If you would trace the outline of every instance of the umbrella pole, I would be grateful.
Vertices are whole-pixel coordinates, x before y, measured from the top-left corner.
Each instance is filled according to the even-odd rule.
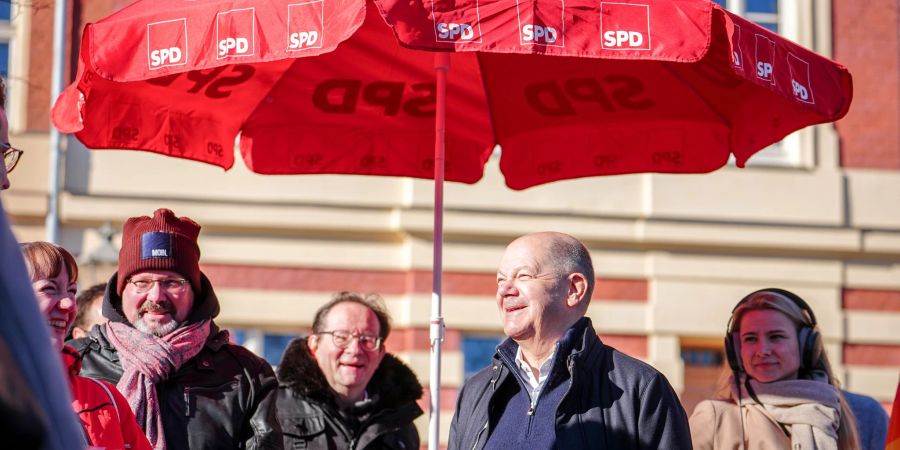
[[[445,162],[446,94],[447,77],[450,63],[449,53],[441,52],[435,54],[434,62],[436,74],[436,109],[435,132],[434,177],[434,218],[433,259],[433,283],[430,325],[430,382],[429,440],[428,445],[429,450],[438,450],[440,441],[441,346],[444,338],[444,324],[441,305],[442,287],[443,204],[443,191]]]

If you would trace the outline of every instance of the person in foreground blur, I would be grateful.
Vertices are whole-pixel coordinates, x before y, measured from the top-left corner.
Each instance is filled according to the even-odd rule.
[[[73,339],[87,337],[94,325],[98,325],[106,321],[102,315],[102,302],[106,287],[106,283],[100,283],[94,285],[87,289],[80,292],[76,298],[77,312],[74,323],[70,333]]]
[[[900,446],[900,381],[898,384],[891,411],[890,419],[886,441],[886,445],[885,450],[897,450]]]
[[[842,390],[843,395],[853,414],[857,428],[860,445],[860,450],[882,450],[885,448],[889,422],[889,417],[887,413],[880,403],[875,399],[869,396],[852,392],[846,390]]]
[[[88,337],[72,341],[72,345],[83,355],[84,375],[115,383],[128,400],[140,425],[155,449],[282,449],[282,437],[275,413],[276,380],[272,369],[266,362],[243,347],[229,343],[229,333],[218,328],[212,320],[219,314],[219,304],[211,283],[199,268],[200,250],[197,243],[200,225],[186,217],[178,217],[169,209],[157,209],[152,216],[132,217],[124,224],[117,271],[109,280],[103,303],[103,314],[109,322],[93,327]]]
[[[75,294],[78,269],[75,261],[71,254],[63,248],[47,242],[31,242],[22,244],[22,250],[34,292],[40,309],[46,319],[53,347],[62,354],[73,399],[72,406],[82,425],[84,432],[85,444],[102,448],[126,448],[148,450],[152,448],[137,423],[128,403],[115,386],[103,381],[84,378],[78,375],[80,370],[80,356],[75,350],[64,345],[64,340],[76,314]]]
[[[423,390],[414,373],[396,357],[386,352],[385,343],[390,331],[390,319],[378,296],[341,292],[318,310],[315,315],[312,334],[307,338],[299,338],[290,343],[278,368],[280,384],[278,399],[278,416],[283,429],[285,449],[418,449],[420,440],[413,420],[424,413],[415,401],[422,396]]]
[[[0,413],[0,434],[3,448],[27,449],[66,450],[78,447],[78,442],[82,442],[79,424],[71,409],[71,397],[68,391],[61,362],[57,352],[52,351],[45,319],[41,315],[34,297],[20,249],[12,233],[2,202],[3,192],[10,187],[8,172],[15,167],[22,153],[9,145],[9,132],[5,106],[5,83],[0,77],[0,145],[4,160],[0,167],[0,311]]]
[[[590,256],[584,245],[572,236],[553,232],[541,232],[520,237],[507,246],[497,273],[497,304],[507,339],[498,346],[491,365],[471,377],[461,389],[450,431],[449,449],[676,449],[691,449],[687,417],[674,391],[664,376],[652,367],[603,344],[597,336],[590,319],[585,316],[595,283],[594,272]]]
[[[737,304],[728,323],[725,341],[727,359],[733,374],[725,380],[716,398],[699,403],[690,419],[695,449],[758,449],[769,448],[835,450],[855,450],[860,448],[853,415],[846,403],[831,369],[817,325],[814,313],[804,300],[795,294],[782,289],[768,288],[751,293]]]
[[[0,338],[0,434],[13,442],[6,442],[20,448],[38,448],[43,441],[42,436],[45,426],[40,408],[27,385],[24,377],[18,369],[15,359],[3,338]],[[10,186],[8,174],[14,155],[13,151],[9,146],[8,123],[4,108],[5,100],[5,85],[0,78],[0,144],[7,144],[2,146],[3,162],[0,166],[0,191],[7,190]],[[12,298],[4,298],[4,303]]]
[[[20,371],[17,367],[16,362],[3,339],[0,339],[0,432],[4,438],[4,443],[12,448],[25,449],[36,449],[41,448],[44,442],[44,435],[48,427],[43,412]]]

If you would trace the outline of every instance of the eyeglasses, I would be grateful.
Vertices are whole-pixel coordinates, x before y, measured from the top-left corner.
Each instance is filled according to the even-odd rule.
[[[337,330],[333,331],[322,331],[315,334],[331,334],[334,345],[341,349],[348,347],[350,343],[354,338],[358,340],[360,346],[369,351],[376,351],[380,350],[383,342],[382,338],[374,335],[353,333],[343,330]]]
[[[24,151],[13,147],[8,143],[0,143],[0,148],[3,148],[3,155],[4,163],[7,173],[12,172],[18,163]]]
[[[178,279],[170,278],[168,279],[129,279],[127,282],[131,284],[135,287],[136,293],[141,294],[145,293],[152,289],[154,285],[158,283],[161,289],[169,293],[175,294],[182,293],[189,282],[185,279]]]

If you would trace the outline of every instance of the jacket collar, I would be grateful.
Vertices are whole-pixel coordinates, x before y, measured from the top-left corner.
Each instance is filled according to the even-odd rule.
[[[572,357],[576,364],[585,366],[592,365],[599,365],[601,362],[601,354],[606,346],[602,343],[593,326],[591,319],[587,317],[583,317],[573,328],[577,329],[575,341],[576,341],[572,351]]]
[[[307,347],[307,338],[293,339],[286,349],[277,373],[281,385],[290,388],[298,395],[319,402],[336,406],[337,394],[330,388],[324,375]],[[378,408],[395,408],[409,402],[413,402],[421,398],[423,391],[422,387],[412,370],[396,357],[387,353],[374,373],[367,388],[371,394],[378,395]]]
[[[65,344],[62,349],[62,354],[64,367],[70,376],[78,375],[81,370],[81,355],[73,348]]]
[[[582,317],[566,331],[558,343],[554,365],[557,370],[561,364],[564,369],[570,359],[577,365],[589,364],[599,360],[596,356],[602,349],[602,344],[593,327],[591,319],[587,317]],[[514,361],[519,345],[509,337],[497,346],[496,358],[508,365]],[[510,365],[509,370],[516,372],[515,365]]]

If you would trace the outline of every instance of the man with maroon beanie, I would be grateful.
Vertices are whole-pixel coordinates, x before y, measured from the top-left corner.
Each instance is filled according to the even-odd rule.
[[[157,209],[152,217],[134,217],[125,222],[117,271],[109,281],[103,301],[103,315],[109,319],[109,323],[94,327],[88,336],[69,343],[82,354],[82,376],[102,379],[115,384],[128,400],[140,425],[155,449],[282,449],[281,430],[276,418],[275,405],[277,382],[270,365],[241,346],[229,343],[228,331],[218,329],[213,320],[219,311],[219,303],[210,283],[199,267],[200,250],[197,244],[200,225],[186,217],[178,217],[169,209]]]

